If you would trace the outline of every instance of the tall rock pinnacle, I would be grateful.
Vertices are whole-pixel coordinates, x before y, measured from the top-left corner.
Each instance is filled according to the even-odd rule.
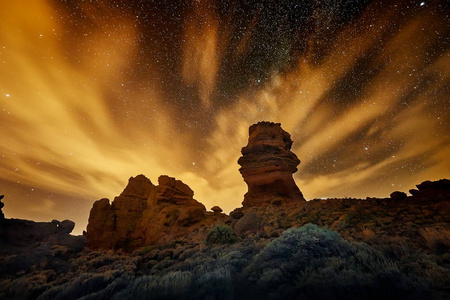
[[[293,180],[292,174],[296,172],[300,161],[294,153],[290,151],[292,143],[289,133],[283,130],[280,123],[264,122],[259,122],[249,127],[249,136],[248,145],[240,150],[243,156],[239,158],[238,163],[241,167],[239,170],[248,186],[248,191],[244,197],[243,206],[251,206],[266,203],[278,204],[296,201],[304,201],[303,195]]]

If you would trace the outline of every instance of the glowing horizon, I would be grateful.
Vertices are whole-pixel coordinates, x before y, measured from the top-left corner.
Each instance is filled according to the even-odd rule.
[[[159,175],[169,175],[189,185],[195,192],[194,197],[208,208],[218,204],[226,213],[241,205],[246,188],[238,169],[239,150],[247,144],[249,126],[259,121],[278,122],[290,134],[294,142],[292,150],[302,162],[294,178],[307,199],[329,197],[385,197],[395,190],[406,191],[425,180],[437,180],[449,176],[450,156],[448,131],[450,90],[450,54],[448,43],[450,29],[445,0],[412,4],[407,1],[381,2],[365,1],[364,5],[335,7],[329,3],[298,7],[294,3],[253,7],[234,1],[199,1],[139,6],[137,2],[104,1],[96,4],[74,1],[70,4],[51,0],[31,0],[25,5],[5,1],[0,12],[0,138],[0,194],[5,194],[5,217],[39,220],[70,219],[77,223],[75,234],[85,229],[90,208],[95,200],[117,196],[125,187],[129,177],[144,174],[155,184]]]

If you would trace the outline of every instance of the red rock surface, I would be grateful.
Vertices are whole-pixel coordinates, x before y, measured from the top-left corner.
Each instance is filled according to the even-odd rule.
[[[108,199],[102,199],[95,202],[91,210],[87,227],[88,247],[95,249],[132,249],[156,243],[166,243],[178,238],[191,239],[190,235],[200,227],[208,227],[215,219],[224,217],[219,216],[211,217],[212,213],[207,214],[204,205],[193,199],[194,192],[183,182],[167,176],[159,176],[159,185],[155,186],[143,174],[129,179],[129,183],[123,192],[110,204]]]
[[[263,203],[270,203],[279,205],[285,203],[299,201],[304,201],[303,195],[293,180],[292,174],[296,172],[300,161],[294,153],[290,151],[292,143],[289,133],[283,130],[280,123],[264,122],[260,122],[249,127],[249,136],[248,145],[240,150],[243,156],[239,158],[238,162],[241,167],[239,170],[248,186],[248,192],[244,195],[243,207],[250,206],[259,205]]]

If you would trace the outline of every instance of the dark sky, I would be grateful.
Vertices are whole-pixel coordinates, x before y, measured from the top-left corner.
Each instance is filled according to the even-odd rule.
[[[407,191],[423,180],[435,180],[450,176],[449,124],[450,94],[450,8],[447,1],[364,1],[349,0],[303,1],[83,1],[31,0],[26,4],[3,0],[0,6],[0,194],[5,194],[5,217],[40,220],[71,219],[77,222],[76,234],[84,230],[93,200],[120,194],[130,176],[144,173],[156,184],[159,175],[166,174],[182,180],[195,191],[195,197],[209,208],[217,204],[227,212],[241,205],[246,188],[236,162],[247,142],[248,126],[262,120],[278,122],[293,136],[293,150],[302,162],[294,177],[306,198],[386,196],[394,190]]]

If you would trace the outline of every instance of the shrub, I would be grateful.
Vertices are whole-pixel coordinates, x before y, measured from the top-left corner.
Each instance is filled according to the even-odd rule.
[[[386,259],[383,255],[366,244],[356,244],[345,240],[336,232],[313,225],[308,224],[300,228],[292,228],[285,231],[281,237],[273,240],[257,255],[253,261],[244,271],[243,280],[249,279],[248,285],[243,291],[256,291],[260,294],[250,298],[262,298],[285,299],[299,298],[312,299],[368,299],[395,298],[410,299],[424,297],[423,292],[427,287],[416,283],[401,273],[395,263]]]
[[[236,242],[237,242],[237,237],[233,229],[228,226],[224,225],[217,225],[211,229],[208,234],[205,241],[207,245],[222,244],[232,244]]]
[[[146,276],[138,277],[129,283],[128,287],[113,296],[112,299],[131,299],[135,300],[154,299],[187,299],[190,291],[190,287],[194,279],[193,275],[189,272],[170,272],[165,275],[159,276]]]
[[[443,253],[447,253],[450,249],[450,229],[446,228],[438,228],[428,227],[420,230],[420,233],[425,240],[428,247],[429,248],[439,254]]]

